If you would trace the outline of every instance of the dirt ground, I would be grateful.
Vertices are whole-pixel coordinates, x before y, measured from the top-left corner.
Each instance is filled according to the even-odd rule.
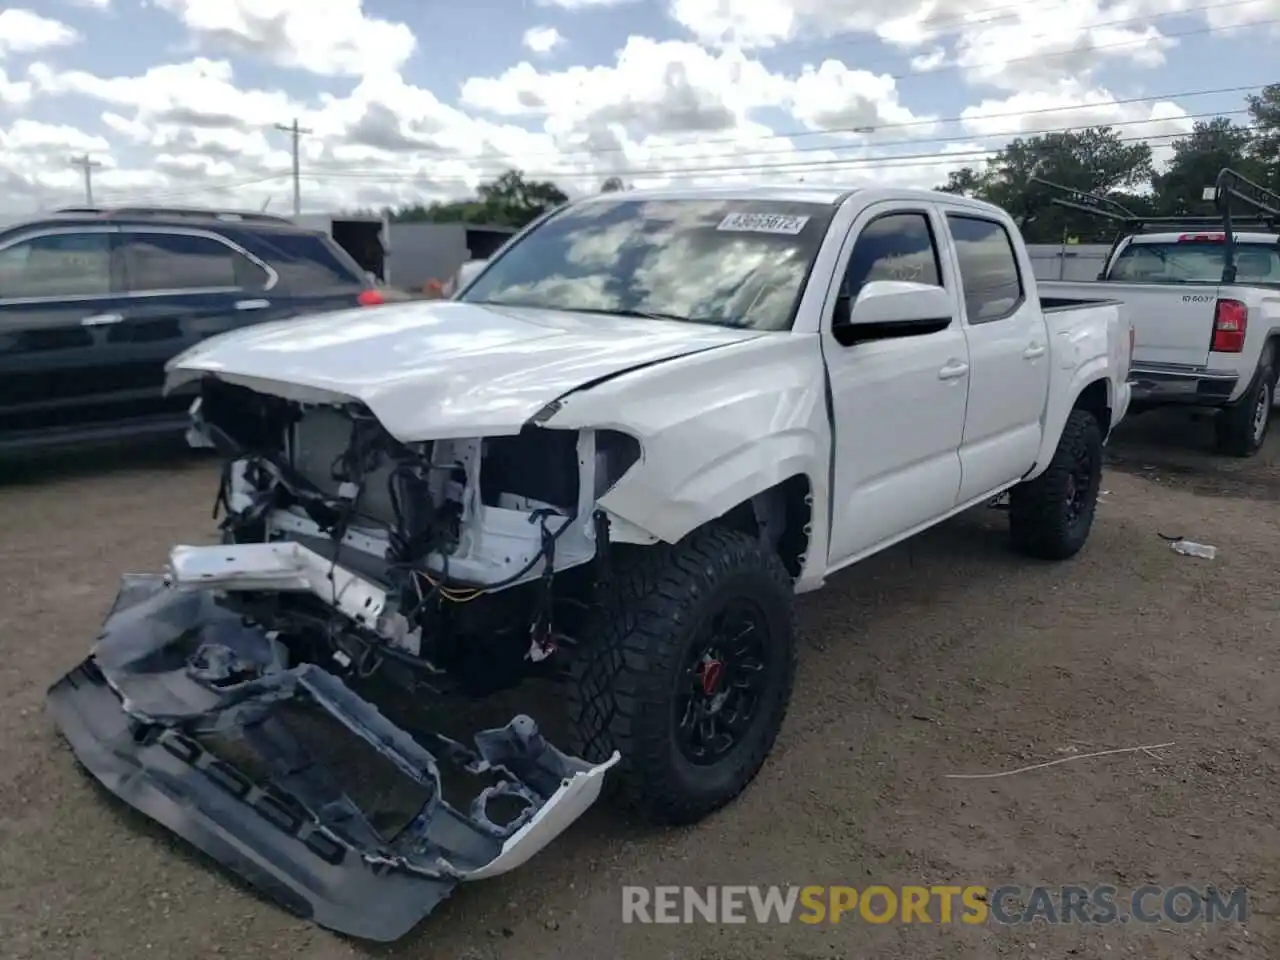
[[[155,569],[173,541],[208,540],[214,480],[211,464],[166,451],[124,456],[113,470],[81,460],[31,468],[0,487],[0,917],[0,956],[8,958],[273,957],[539,958],[571,955],[630,958],[875,958],[986,960],[996,957],[1266,958],[1280,956],[1280,843],[1275,802],[1280,796],[1280,678],[1277,674],[1280,550],[1280,430],[1261,457],[1244,463],[1207,456],[1207,424],[1153,413],[1127,423],[1112,445],[1097,522],[1087,550],[1064,566],[1029,563],[1008,552],[1003,513],[983,507],[835,578],[824,591],[801,600],[802,654],[795,700],[774,755],[741,800],[697,828],[664,832],[643,828],[599,806],[532,862],[505,877],[467,886],[397,946],[373,947],[339,938],[284,914],[106,795],[76,765],[43,711],[44,689],[86,652],[123,571]],[[1106,927],[867,925],[622,925],[621,886],[667,884],[1109,884],[1182,883],[1250,889],[1249,923]],[[1171,741],[1169,748],[1067,763],[994,780],[947,779],[948,774],[997,772],[1084,752]],[[1221,551],[1212,562],[1178,556],[1160,534],[1214,544]],[[520,706],[541,717],[555,709],[532,693]]]

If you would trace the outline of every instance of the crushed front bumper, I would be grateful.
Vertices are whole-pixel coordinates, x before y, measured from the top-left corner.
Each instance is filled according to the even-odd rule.
[[[292,912],[338,932],[376,941],[393,941],[406,933],[462,882],[501,874],[524,863],[580,816],[599,796],[605,772],[619,757],[595,766],[565,755],[545,741],[527,716],[476,735],[474,751],[440,735],[429,735],[434,754],[333,676],[314,664],[287,668],[284,649],[272,636],[215,603],[210,591],[172,587],[158,577],[127,577],[91,656],[52,686],[47,700],[56,723],[85,767],[115,795],[217,859]],[[374,755],[417,793],[404,825],[389,836],[349,796],[361,783],[336,777],[293,710],[302,707],[329,726],[321,744],[344,738]],[[464,813],[443,798],[440,760],[466,774],[491,780]],[[517,808],[506,819],[494,811],[503,804]]]

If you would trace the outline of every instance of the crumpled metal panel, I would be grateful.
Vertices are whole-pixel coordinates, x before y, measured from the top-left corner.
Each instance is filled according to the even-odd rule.
[[[126,576],[91,656],[49,689],[50,712],[82,764],[113,793],[213,856],[288,909],[329,928],[358,937],[388,942],[400,938],[463,881],[496,875],[523,864],[598,799],[605,772],[619,757],[595,766],[562,753],[543,738],[531,718],[518,716],[505,727],[477,733],[474,749],[433,734],[433,753],[331,674],[310,663],[288,668],[287,650],[272,636],[216,603],[211,591],[173,587],[158,576]],[[355,785],[339,781],[324,759],[302,741],[283,715],[286,705],[303,703],[318,710],[386,761],[426,797],[405,828],[387,838],[349,796]],[[441,793],[440,761],[496,779],[462,811],[449,804]],[[232,742],[255,758],[256,776],[208,749],[210,737]],[[524,809],[511,820],[492,816],[492,804],[500,797],[514,798]]]

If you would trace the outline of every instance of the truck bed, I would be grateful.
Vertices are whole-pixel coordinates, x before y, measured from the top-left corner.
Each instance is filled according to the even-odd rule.
[[[1060,296],[1048,296],[1040,295],[1039,300],[1042,312],[1046,313],[1077,309],[1105,304],[1123,302],[1115,298],[1091,298]],[[1045,283],[1038,285],[1043,289]]]
[[[1130,283],[1110,281],[1046,281],[1038,284],[1043,297],[1055,300],[1104,297],[1125,303],[1135,330],[1135,363],[1180,369],[1203,369],[1208,363],[1213,330],[1215,303],[1221,296],[1248,300],[1247,288],[1215,284],[1189,283]]]

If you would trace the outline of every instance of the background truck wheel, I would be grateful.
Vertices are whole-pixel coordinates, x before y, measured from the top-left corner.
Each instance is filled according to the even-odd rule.
[[[792,614],[793,584],[779,557],[755,538],[731,529],[713,527],[699,531],[677,545],[617,550],[613,574],[570,657],[567,698],[574,750],[585,759],[602,760],[618,749],[622,758],[611,778],[619,799],[651,822],[667,824],[691,824],[729,803],[753,780],[774,743],[790,702],[796,655]]]
[[[1276,380],[1276,371],[1267,364],[1258,370],[1249,388],[1240,400],[1222,411],[1215,423],[1217,447],[1220,452],[1231,456],[1248,457],[1257,453],[1265,440],[1270,421]]]
[[[1011,535],[1015,547],[1024,553],[1041,559],[1062,560],[1075,555],[1085,544],[1093,522],[1101,477],[1102,455],[1102,433],[1097,419],[1087,411],[1078,409],[1071,412],[1051,464],[1039,477],[1011,489],[1009,514]]]

